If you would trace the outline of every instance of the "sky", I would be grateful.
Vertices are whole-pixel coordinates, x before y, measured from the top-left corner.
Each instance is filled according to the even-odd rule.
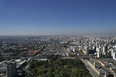
[[[0,0],[0,35],[116,35],[116,0]]]

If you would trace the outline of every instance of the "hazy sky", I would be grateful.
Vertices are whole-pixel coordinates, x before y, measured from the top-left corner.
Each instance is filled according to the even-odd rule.
[[[94,35],[111,35],[115,34],[116,36],[116,0],[0,0],[0,35],[70,35],[82,35],[80,34],[87,35],[85,34]]]

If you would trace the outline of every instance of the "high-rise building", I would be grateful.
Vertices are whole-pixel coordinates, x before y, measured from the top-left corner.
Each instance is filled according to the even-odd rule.
[[[108,51],[105,56],[107,57],[111,57],[111,51],[108,50]]]
[[[102,51],[103,55],[106,55],[107,51],[107,46],[103,46],[103,53]]]
[[[87,54],[88,56],[89,52],[89,47],[87,46],[85,50],[85,54]]]
[[[6,77],[16,77],[17,72],[16,71],[16,62],[9,62],[6,66]]]
[[[99,59],[101,56],[101,52],[99,48],[96,48],[97,56]]]
[[[111,57],[113,57],[114,49],[110,49],[111,53]]]
[[[96,48],[100,47],[99,46],[99,42],[96,42]]]
[[[101,56],[101,52],[99,50],[97,53],[97,57],[100,58]]]
[[[99,51],[99,48],[96,48],[96,52]]]
[[[116,52],[114,52],[113,55],[113,59],[116,60]]]

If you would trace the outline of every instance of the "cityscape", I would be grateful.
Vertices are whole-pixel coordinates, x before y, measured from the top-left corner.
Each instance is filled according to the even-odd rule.
[[[116,0],[0,0],[0,77],[116,77]]]
[[[19,76],[21,75],[22,77],[23,73],[22,71],[27,71],[29,67],[29,62],[33,60],[44,61],[46,61],[51,60],[46,57],[49,56],[58,56],[58,59],[80,59],[85,65],[88,70],[90,75],[94,77],[116,77],[116,36],[67,36],[63,35],[61,36],[1,36],[0,39],[0,48],[1,56],[0,60],[1,60],[0,64],[1,68],[0,67],[1,76],[14,77],[17,75]],[[4,72],[5,71],[7,72]]]

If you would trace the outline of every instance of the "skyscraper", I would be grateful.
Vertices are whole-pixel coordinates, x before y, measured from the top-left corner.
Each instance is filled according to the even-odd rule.
[[[106,55],[107,51],[107,46],[103,46],[103,55]]]
[[[97,50],[97,57],[100,58],[101,56],[101,52],[99,48]]]
[[[16,77],[16,62],[9,62],[6,67],[6,77]]]
[[[116,60],[116,52],[114,52],[113,55],[113,59]]]
[[[96,42],[96,48],[99,48],[99,42]]]
[[[86,54],[88,55],[89,53],[89,48],[90,47],[86,46],[85,53]]]

